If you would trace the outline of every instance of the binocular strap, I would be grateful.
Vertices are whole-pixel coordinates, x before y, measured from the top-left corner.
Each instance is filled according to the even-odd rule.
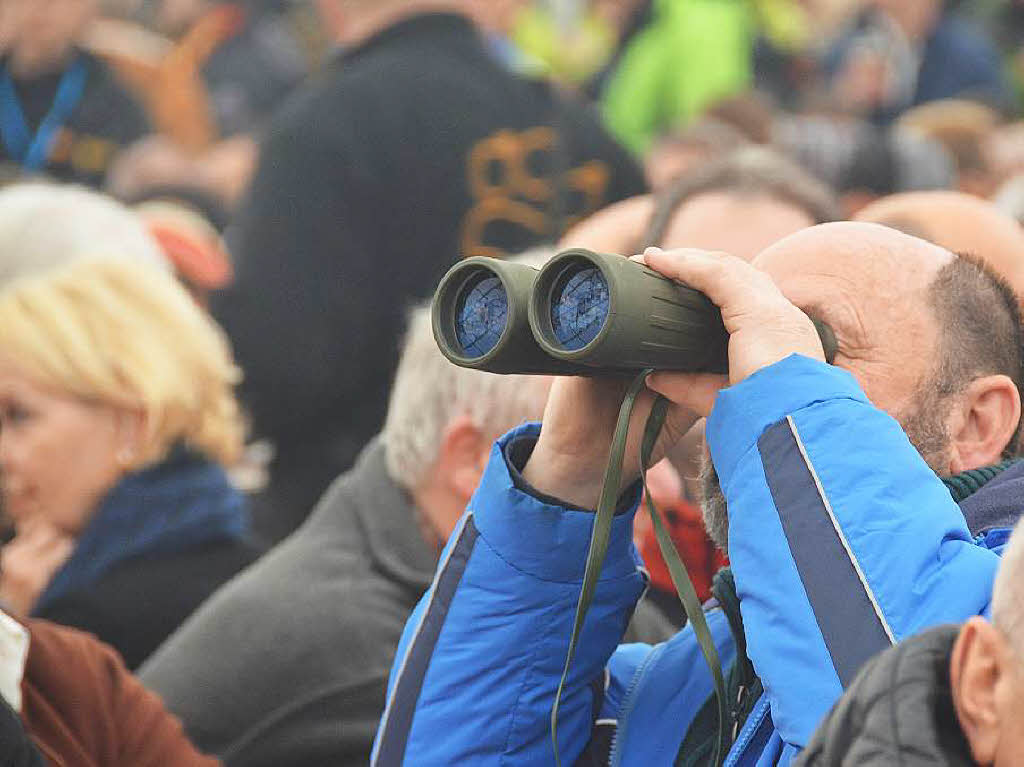
[[[647,376],[653,371],[648,369],[641,372],[631,383],[621,406],[610,449],[609,457],[593,525],[580,596],[578,601],[566,659],[551,711],[551,733],[556,766],[561,767],[557,735],[558,713],[562,695],[585,618],[591,604],[606,554],[621,481],[622,467],[630,420],[637,398],[644,390]],[[651,517],[658,545],[688,619],[712,676],[718,711],[718,733],[709,764],[719,766],[724,758],[727,715],[725,685],[720,659],[694,587],[648,491],[646,477],[651,453],[663,426],[669,401],[659,395],[646,422],[641,447],[641,475],[648,511]]]

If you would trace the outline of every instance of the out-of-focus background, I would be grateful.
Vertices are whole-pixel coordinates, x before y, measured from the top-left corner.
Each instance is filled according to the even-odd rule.
[[[725,250],[747,259],[787,234],[816,223],[851,218],[882,222],[986,259],[1024,296],[1024,0],[0,0],[0,497],[6,537],[0,558],[0,607],[93,631],[138,668],[214,593],[218,592],[142,678],[167,700],[198,744],[234,765],[314,761],[270,761],[254,722],[297,727],[308,744],[326,732],[352,741],[324,745],[325,763],[366,762],[400,628],[431,579],[440,551],[474,490],[494,438],[543,412],[545,386],[453,368],[433,348],[422,307],[449,266],[468,256],[523,257],[536,266],[564,245],[629,255],[651,245]],[[703,531],[697,475],[702,451],[699,427],[650,478],[701,597],[725,558]],[[652,592],[634,616],[630,638],[662,640],[684,619],[650,531],[638,522],[636,540],[652,574]],[[336,698],[311,698],[327,669],[337,676]]]

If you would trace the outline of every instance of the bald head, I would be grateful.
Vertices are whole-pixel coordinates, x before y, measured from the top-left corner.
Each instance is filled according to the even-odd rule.
[[[964,193],[948,191],[929,191],[900,194],[883,198],[868,206],[857,214],[856,220],[886,225],[923,238],[954,252],[972,254],[982,259],[1007,281],[1020,297],[1024,297],[1024,229],[990,202]]]
[[[889,413],[899,413],[908,405],[925,373],[940,334],[933,312],[928,310],[928,288],[941,269],[955,258],[951,253],[925,241],[882,226],[863,223],[837,222],[804,229],[780,240],[758,255],[753,263],[769,273],[792,303],[831,325],[840,344],[838,363],[852,371],[871,400]]]
[[[806,228],[781,239],[760,253],[752,263],[769,274],[791,303],[832,327],[839,347],[834,363],[854,375],[869,401],[898,420],[911,442],[933,470],[944,476],[991,465],[1014,451],[1020,418],[1021,350],[1021,321],[1016,298],[1005,282],[980,260],[957,256],[944,248],[889,227],[864,222],[836,222]],[[704,468],[702,479],[705,522],[715,542],[727,546],[727,511],[710,464]]]
[[[771,274],[789,300],[833,326],[840,347],[835,363],[853,372],[870,400],[897,418],[929,464],[939,473],[948,474],[992,464],[1014,451],[1020,412],[1019,392],[1022,384],[1021,320],[1016,296],[1005,281],[980,259],[955,255],[942,247],[888,227],[856,221],[815,226],[784,238],[761,253],[753,263]],[[952,437],[974,417],[983,417],[991,428],[982,444],[960,445]],[[973,410],[982,391],[995,394],[985,404],[993,409],[980,414]]]

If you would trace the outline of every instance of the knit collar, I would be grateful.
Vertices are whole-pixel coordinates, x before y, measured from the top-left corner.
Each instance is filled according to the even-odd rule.
[[[244,497],[233,487],[220,466],[180,446],[175,448],[163,462],[126,476],[105,497],[76,541],[70,557],[52,579],[38,601],[35,610],[40,610],[66,594],[87,588],[114,566],[128,559],[144,555],[176,553],[209,543],[243,538],[248,532],[249,520]]]
[[[945,477],[941,480],[950,492],[955,502],[961,503],[976,492],[1001,473],[1021,460],[1017,458],[1005,460],[996,464],[959,473],[950,477]]]

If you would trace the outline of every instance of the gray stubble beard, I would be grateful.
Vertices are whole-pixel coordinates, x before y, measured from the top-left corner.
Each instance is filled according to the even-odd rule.
[[[932,470],[940,476],[944,475],[949,464],[950,438],[945,416],[948,412],[947,403],[951,397],[930,381],[924,386],[920,387],[911,407],[906,413],[897,417],[908,439]],[[715,468],[706,447],[702,456],[699,478],[701,494],[700,501],[705,528],[713,543],[724,552],[728,553],[728,535],[729,521],[727,503]]]

